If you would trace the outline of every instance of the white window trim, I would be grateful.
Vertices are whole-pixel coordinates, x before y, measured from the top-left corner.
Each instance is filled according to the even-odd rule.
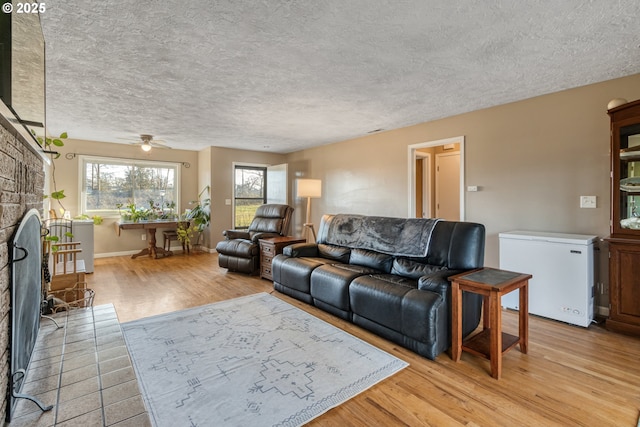
[[[181,163],[177,162],[161,161],[138,159],[126,159],[114,157],[102,156],[78,155],[78,207],[77,211],[81,214],[85,214],[85,206],[86,194],[84,190],[84,181],[85,161],[100,162],[114,164],[139,165],[170,166],[175,167],[176,173],[176,213],[180,214],[182,212],[180,207],[181,193]],[[91,212],[104,217],[111,218],[119,217],[118,210],[115,206],[113,210],[107,210]]]
[[[237,166],[245,167],[264,168],[268,168],[269,164],[264,164],[241,162],[232,162],[232,166],[231,175],[232,173],[231,186],[231,229],[235,229],[235,198],[236,178],[236,174],[235,174]],[[266,174],[265,176],[265,182],[266,180]]]

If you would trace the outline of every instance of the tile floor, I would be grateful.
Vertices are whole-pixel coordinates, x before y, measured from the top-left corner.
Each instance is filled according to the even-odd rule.
[[[114,307],[110,304],[58,313],[52,316],[62,328],[58,329],[52,321],[43,318],[22,392],[38,399],[44,404],[55,406],[50,411],[42,412],[36,404],[26,399],[18,399],[9,427],[92,426],[144,427],[151,426],[124,340]]]

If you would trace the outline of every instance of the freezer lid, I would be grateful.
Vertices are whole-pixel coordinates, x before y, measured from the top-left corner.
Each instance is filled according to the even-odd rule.
[[[597,240],[597,236],[593,235],[572,234],[566,233],[531,231],[515,230],[513,231],[503,232],[499,233],[499,239],[506,239],[521,240],[540,241],[584,245],[592,244]]]

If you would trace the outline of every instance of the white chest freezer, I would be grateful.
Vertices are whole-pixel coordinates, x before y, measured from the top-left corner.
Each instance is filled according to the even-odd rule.
[[[572,234],[526,231],[511,231],[499,233],[500,251],[500,268],[534,275],[529,281],[529,313],[585,327],[589,326],[594,316],[594,243],[598,236]],[[502,307],[518,310],[518,292],[513,292],[502,297]]]
[[[60,238],[60,241],[65,241],[64,234],[68,232],[72,233],[73,237],[72,241],[81,242],[80,247],[83,251],[78,254],[77,259],[84,261],[85,268],[85,272],[90,273],[94,273],[94,225],[93,220],[81,220],[51,219],[49,224],[50,232]]]
[[[75,241],[80,241],[82,251],[77,258],[84,260],[85,264],[85,271],[88,273],[94,273],[94,224],[93,220],[74,220],[72,222],[72,231]]]

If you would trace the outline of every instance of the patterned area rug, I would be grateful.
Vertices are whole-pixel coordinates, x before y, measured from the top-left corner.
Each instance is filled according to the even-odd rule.
[[[302,425],[406,367],[407,363],[277,298],[265,293],[253,295],[122,324],[123,332],[151,419],[155,426],[295,426]]]

